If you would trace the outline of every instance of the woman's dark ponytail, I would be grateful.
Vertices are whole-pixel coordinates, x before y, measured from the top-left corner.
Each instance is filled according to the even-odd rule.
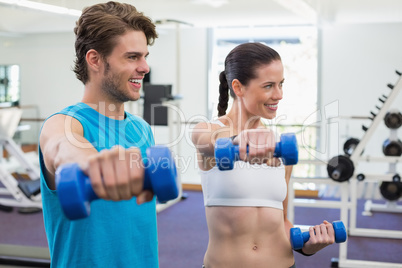
[[[219,76],[220,83],[219,88],[219,101],[217,109],[218,109],[218,116],[222,116],[226,114],[226,111],[228,107],[229,95],[229,89],[227,81],[225,72],[223,71],[222,71]]]

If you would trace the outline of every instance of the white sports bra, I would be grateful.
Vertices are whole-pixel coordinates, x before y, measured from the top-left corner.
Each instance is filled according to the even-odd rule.
[[[207,171],[200,171],[205,206],[237,206],[260,207],[271,207],[279,209],[283,209],[283,202],[286,197],[287,191],[287,186],[285,178],[285,168],[283,164],[278,167],[274,167],[264,164],[260,165],[256,164],[252,164],[242,161],[236,161],[233,170],[220,171],[217,166]],[[217,120],[210,123],[224,124]]]

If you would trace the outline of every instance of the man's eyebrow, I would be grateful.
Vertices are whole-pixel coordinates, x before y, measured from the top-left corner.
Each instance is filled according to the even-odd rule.
[[[148,51],[144,56],[144,53],[138,52],[127,52],[123,54],[126,56],[142,56],[146,57],[150,54],[149,53]]]

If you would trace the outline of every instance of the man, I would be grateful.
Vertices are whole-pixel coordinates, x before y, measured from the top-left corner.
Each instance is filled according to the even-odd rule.
[[[109,2],[85,8],[75,27],[76,40],[75,44],[76,58],[74,71],[77,77],[85,86],[82,101],[66,108],[48,118],[42,127],[39,147],[41,170],[41,181],[44,221],[51,257],[52,267],[158,267],[156,215],[155,199],[150,191],[143,190],[144,169],[141,161],[146,149],[154,144],[154,139],[149,125],[143,120],[124,111],[124,102],[138,100],[142,79],[149,70],[146,60],[148,53],[148,45],[152,45],[157,36],[154,25],[150,19],[139,12],[132,5],[113,2]],[[58,167],[68,162],[77,162],[90,179],[92,187],[100,199],[91,204],[91,214],[88,218],[75,221],[70,221],[64,216],[57,198],[55,182],[55,172]]]

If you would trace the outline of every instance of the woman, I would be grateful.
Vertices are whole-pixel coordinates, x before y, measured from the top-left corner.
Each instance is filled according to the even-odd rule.
[[[284,166],[280,160],[273,157],[276,142],[274,133],[263,125],[261,118],[271,119],[275,118],[278,105],[283,96],[282,87],[284,82],[283,67],[279,54],[268,46],[257,43],[246,43],[238,46],[229,53],[225,61],[225,69],[220,75],[220,94],[218,107],[219,117],[216,121],[199,123],[193,130],[192,139],[197,149],[199,166],[201,170],[202,183],[209,236],[209,244],[204,259],[204,268],[237,268],[295,267],[289,232],[292,225],[287,219],[287,187],[291,176],[292,166]],[[231,137],[234,144],[239,144],[240,160],[236,162],[233,171],[220,171],[216,166],[214,156],[214,146],[217,138]],[[310,239],[299,252],[304,255],[311,255],[328,245],[334,243],[334,230],[330,223],[326,221],[309,229]],[[229,93],[234,98],[231,110],[226,115]]]

